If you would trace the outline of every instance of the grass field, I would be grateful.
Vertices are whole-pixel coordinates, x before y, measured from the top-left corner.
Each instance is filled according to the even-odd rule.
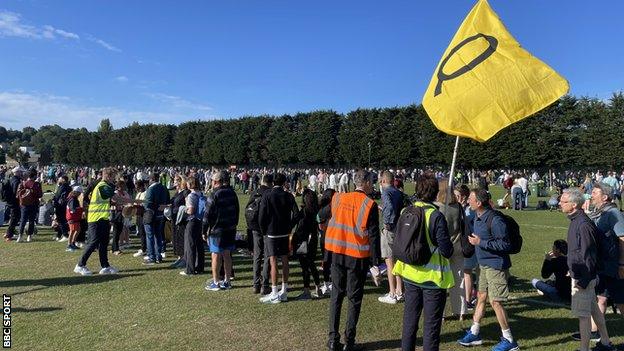
[[[208,292],[202,288],[209,275],[186,277],[178,275],[179,269],[167,268],[173,260],[171,250],[164,265],[144,266],[128,252],[120,256],[109,256],[112,265],[120,269],[120,275],[78,277],[72,271],[81,252],[67,253],[64,245],[53,241],[51,229],[43,229],[32,243],[2,243],[0,257],[0,292],[12,296],[13,348],[17,350],[247,350],[324,350],[327,337],[328,298],[305,302],[293,301],[277,305],[262,305],[251,291],[252,268],[250,259],[241,255],[234,256],[236,277],[232,291]],[[544,305],[530,285],[531,278],[538,277],[544,253],[555,239],[565,238],[568,221],[561,212],[527,211],[508,212],[519,222],[525,241],[522,253],[512,257],[513,265],[511,272],[514,277],[511,289],[514,300],[506,304],[514,335],[523,350],[575,350],[579,345],[568,336],[577,329],[577,322],[566,308]],[[403,305],[383,305],[376,300],[388,288],[378,288],[368,281],[359,324],[357,341],[365,345],[367,350],[397,350],[400,346]],[[463,349],[454,342],[469,325],[469,321],[450,321],[443,324],[441,350]],[[498,340],[501,333],[490,307],[480,329],[486,343],[474,350],[489,350]],[[624,321],[621,316],[607,314],[607,323],[615,344],[624,344]],[[294,262],[291,266],[291,298],[299,294],[302,287],[299,265]],[[100,270],[96,252],[87,264],[91,270]],[[240,201],[244,204],[248,198],[240,194]],[[501,189],[496,188],[495,198],[500,197]],[[139,239],[133,238],[134,248]],[[240,230],[245,228],[242,220]]]

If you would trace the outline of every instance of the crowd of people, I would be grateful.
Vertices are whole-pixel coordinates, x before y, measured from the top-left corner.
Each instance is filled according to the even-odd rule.
[[[419,320],[423,316],[423,350],[438,350],[443,320],[464,319],[472,312],[472,325],[457,344],[467,347],[483,344],[480,324],[488,301],[494,311],[501,331],[500,342],[492,348],[496,351],[519,350],[519,345],[512,334],[505,304],[509,297],[510,255],[520,250],[511,217],[495,209],[487,184],[500,182],[507,190],[503,204],[511,197],[516,210],[527,207],[528,180],[519,172],[458,172],[451,183],[444,172],[426,172],[422,170],[387,170],[380,172],[364,170],[243,169],[153,168],[105,168],[101,170],[57,166],[40,169],[0,169],[2,196],[9,217],[5,241],[32,241],[38,212],[51,212],[57,241],[67,242],[67,251],[83,250],[73,272],[82,275],[92,274],[86,263],[97,249],[102,275],[120,272],[108,260],[109,251],[119,256],[128,246],[131,229],[135,228],[142,245],[134,255],[150,266],[164,263],[169,230],[176,266],[183,277],[205,273],[205,247],[210,252],[211,276],[204,288],[209,291],[228,291],[236,270],[231,257],[237,246],[237,228],[242,211],[246,223],[248,247],[253,257],[253,292],[263,304],[279,304],[289,300],[289,259],[297,259],[303,276],[303,290],[296,300],[330,297],[328,350],[360,350],[356,342],[357,326],[368,274],[378,284],[385,267],[389,291],[378,298],[379,303],[404,304],[401,349],[407,351],[415,348]],[[598,171],[577,184],[569,173],[556,203],[570,220],[567,240],[557,240],[545,256],[541,278],[555,277],[553,282],[533,279],[535,288],[552,300],[570,302],[572,313],[579,318],[579,332],[572,336],[580,340],[582,351],[589,350],[590,340],[598,342],[593,350],[613,350],[603,315],[611,302],[624,312],[624,217],[616,204],[622,187],[621,178],[611,171],[606,178]],[[42,202],[42,184],[57,184],[48,209]],[[344,339],[340,333],[340,313],[346,296],[348,305]],[[404,180],[415,182],[415,193],[411,197],[403,191]],[[249,194],[249,201],[241,208],[236,190]],[[550,174],[548,179],[559,186],[557,174]],[[537,183],[541,178],[534,172],[530,179]],[[296,196],[302,196],[298,206]]]

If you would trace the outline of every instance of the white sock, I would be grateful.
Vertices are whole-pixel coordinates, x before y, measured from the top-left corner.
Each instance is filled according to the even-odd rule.
[[[503,337],[508,340],[510,341],[508,342],[513,342],[513,339],[510,328],[506,330],[502,330]]]
[[[479,335],[480,331],[480,323],[474,322],[474,320],[470,330],[473,335]]]
[[[273,295],[277,295],[278,291],[278,290],[277,286],[272,286],[272,293]]]
[[[282,288],[281,292],[283,293],[287,293],[288,285],[288,284],[283,282],[282,284]]]

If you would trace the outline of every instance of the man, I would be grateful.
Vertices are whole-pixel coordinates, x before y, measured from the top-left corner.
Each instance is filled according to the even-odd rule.
[[[22,176],[24,171],[19,165],[12,170],[13,174],[6,184],[2,187],[3,193],[3,198],[5,199],[10,216],[10,218],[6,232],[4,236],[6,241],[11,241],[15,235],[15,231],[20,219],[20,207],[17,198],[17,192],[22,180]]]
[[[58,222],[57,234],[55,238],[55,241],[63,242],[68,240],[69,228],[68,222],[66,218],[67,197],[71,191],[71,188],[69,184],[69,179],[67,175],[64,175],[58,178],[57,189],[53,199],[54,208],[57,224]]]
[[[232,271],[232,260],[231,251],[235,249],[235,243],[236,229],[239,219],[239,207],[237,195],[229,183],[229,174],[225,171],[218,171],[213,173],[211,179],[213,192],[207,197],[205,213],[203,220],[204,228],[204,236],[208,238],[211,255],[212,281],[206,285],[205,289],[211,291],[227,290],[231,288],[230,280]],[[219,275],[222,259],[224,268],[224,280],[220,282]]]
[[[33,168],[31,168],[28,173],[28,178],[19,185],[17,192],[17,199],[20,206],[21,215],[20,218],[19,232],[17,242],[21,242],[27,224],[28,225],[27,234],[27,242],[30,242],[35,229],[35,222],[40,203],[40,200],[43,195],[41,183],[37,179],[37,171]]]
[[[344,297],[348,297],[349,304],[345,335],[344,351],[349,351],[362,349],[355,346],[356,329],[361,307],[364,290],[364,285],[369,267],[371,263],[376,267],[380,258],[379,217],[377,204],[369,196],[373,191],[372,174],[365,170],[358,170],[354,176],[354,182],[356,187],[355,192],[336,194],[332,201],[332,217],[328,224],[325,236],[325,260],[331,261],[331,277],[333,284],[329,313],[329,337],[328,346],[329,350],[343,350],[339,331],[341,310]]]
[[[271,293],[259,299],[263,303],[271,303],[275,304],[287,301],[289,269],[288,263],[289,245],[289,235],[294,225],[297,212],[297,207],[294,196],[283,189],[286,179],[285,175],[281,173],[277,173],[274,179],[274,186],[270,191],[266,191],[261,199],[259,213],[259,225],[265,241],[265,256],[268,258],[270,266],[271,288]],[[278,274],[278,258],[280,258],[282,263],[282,288],[279,292],[277,286]]]
[[[115,274],[119,271],[108,263],[107,249],[110,233],[110,204],[111,200],[117,203],[128,203],[124,198],[115,194],[114,189],[115,171],[111,168],[106,168],[102,170],[102,177],[93,190],[91,194],[87,217],[88,227],[88,234],[86,247],[82,255],[74,269],[75,273],[83,275],[91,275],[92,273],[86,266],[88,260],[90,256],[97,248],[101,267],[99,274]]]
[[[262,178],[261,185],[250,197],[249,201],[245,207],[247,225],[253,238],[253,290],[255,294],[261,293],[265,295],[269,294],[269,261],[264,259],[265,255],[265,244],[258,219],[259,219],[260,202],[265,192],[270,191],[273,184],[273,176],[270,174],[265,174]]]
[[[157,171],[150,175],[150,184],[146,192],[143,204],[145,209],[144,220],[144,226],[146,234],[148,258],[143,264],[146,265],[153,265],[156,263],[161,263],[164,255],[164,238],[163,234],[164,230],[164,209],[170,201],[170,194],[166,187],[160,181],[160,175]]]
[[[521,208],[524,208],[528,207],[528,181],[525,177],[524,174],[521,173],[518,178],[517,181],[522,191],[522,197]]]
[[[596,238],[599,234],[599,230],[582,209],[584,198],[579,188],[569,188],[564,190],[560,200],[560,206],[563,213],[567,214],[571,221],[567,236],[568,248],[568,256],[567,261],[572,283],[571,309],[573,314],[579,318],[579,324],[581,347],[580,351],[589,351],[591,323],[590,315],[594,320],[600,333],[600,341],[593,350],[613,350],[608,334],[604,316],[596,301],[596,272],[598,256],[596,244]]]
[[[468,238],[470,244],[474,245],[480,269],[477,299],[477,305],[474,311],[472,326],[458,343],[464,346],[475,346],[483,343],[480,333],[480,323],[485,313],[485,304],[488,297],[502,331],[501,341],[491,350],[496,351],[515,351],[520,349],[513,337],[509,325],[507,315],[502,303],[508,299],[509,292],[508,285],[509,269],[512,264],[508,253],[511,247],[505,219],[490,207],[490,196],[487,190],[480,188],[471,191],[468,200],[471,209],[476,212],[473,228],[474,232]]]
[[[620,311],[624,311],[624,217],[612,200],[613,188],[605,183],[595,183],[591,193],[591,201],[594,206],[594,210],[589,215],[596,225],[598,230],[596,240],[598,244],[598,281],[596,287],[599,308],[604,315],[606,311],[608,298],[617,305]],[[592,326],[591,340],[597,341],[601,336],[597,331],[595,322]],[[576,332],[572,337],[580,340],[580,335]]]
[[[391,172],[386,171],[382,173],[381,182],[381,190],[383,227],[381,233],[381,257],[385,260],[387,267],[387,274],[389,286],[389,292],[378,298],[378,301],[383,303],[394,304],[403,300],[403,286],[401,277],[395,276],[392,272],[394,265],[394,260],[391,248],[394,242],[395,230],[403,205],[403,194],[398,189],[394,187],[394,177]]]

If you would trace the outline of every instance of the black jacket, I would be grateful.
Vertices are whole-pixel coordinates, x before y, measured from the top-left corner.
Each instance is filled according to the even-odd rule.
[[[53,199],[54,206],[56,211],[57,215],[65,217],[64,216],[67,202],[67,198],[72,189],[67,183],[62,183],[58,188]]]
[[[250,197],[248,202],[245,207],[245,210],[247,210],[253,202],[257,200],[260,201],[264,193],[270,190],[272,188],[268,188],[270,187],[264,185],[260,185],[260,187],[255,191],[254,191]],[[252,221],[248,221],[247,224],[248,229],[254,231],[260,232],[261,231],[259,222],[258,217],[260,216],[256,216],[256,219]],[[259,205],[258,208],[259,210]]]
[[[206,207],[203,222],[203,234],[209,233],[212,236],[220,236],[223,234],[230,234],[235,233],[238,223],[240,210],[237,196],[234,190],[229,186],[221,186],[208,196],[206,202]]]
[[[14,175],[9,180],[9,185],[11,193],[8,195],[13,195],[11,196],[7,196],[9,197],[5,200],[8,206],[18,206],[19,204],[17,198],[17,194],[18,188],[21,183],[21,179],[18,177]]]
[[[274,186],[271,190],[265,192],[260,203],[259,222],[260,230],[263,235],[278,236],[284,236],[290,233],[294,226],[298,210],[295,200],[292,194],[285,192],[281,186]]]
[[[593,222],[583,211],[579,210],[568,217],[571,221],[567,236],[568,248],[568,252],[567,261],[570,274],[572,278],[578,281],[577,285],[582,288],[586,288],[591,280],[596,279],[597,249],[596,242],[597,228]]]

